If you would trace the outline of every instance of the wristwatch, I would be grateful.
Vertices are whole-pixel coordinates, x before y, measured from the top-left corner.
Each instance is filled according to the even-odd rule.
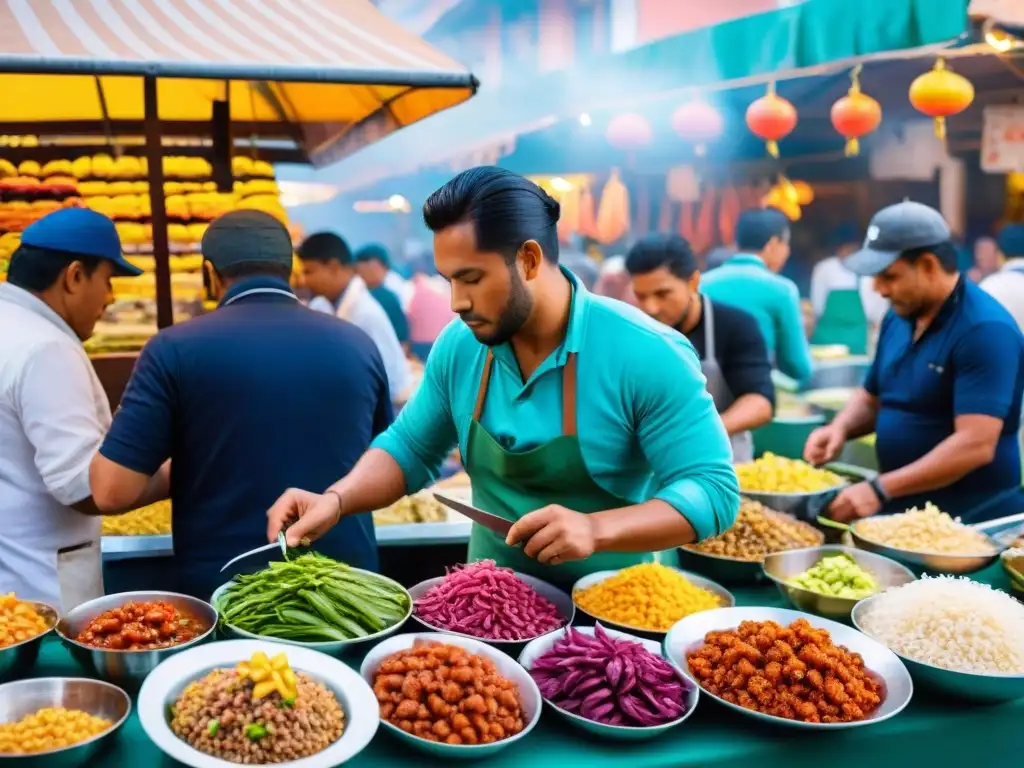
[[[868,481],[870,486],[876,495],[880,502],[884,504],[890,501],[891,497],[887,494],[881,483],[879,476],[875,476]]]

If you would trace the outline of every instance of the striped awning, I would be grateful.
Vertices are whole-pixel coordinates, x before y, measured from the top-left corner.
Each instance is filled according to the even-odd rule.
[[[143,75],[159,76],[160,119],[185,124],[210,121],[213,101],[229,99],[232,119],[260,132],[297,138],[315,163],[330,162],[405,126],[471,98],[477,83],[467,69],[379,13],[367,0],[0,0],[0,133],[17,124],[104,124],[104,110],[113,124],[143,120]]]

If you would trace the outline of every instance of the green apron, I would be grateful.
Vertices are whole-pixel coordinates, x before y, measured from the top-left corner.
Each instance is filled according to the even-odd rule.
[[[492,353],[488,353],[481,379],[464,458],[472,483],[473,504],[483,510],[514,521],[549,504],[558,504],[583,514],[630,506],[634,503],[616,496],[601,488],[590,476],[584,462],[576,429],[576,353],[570,353],[562,372],[563,406],[561,435],[544,444],[520,453],[508,452],[482,427],[481,418],[494,361]],[[501,536],[474,523],[469,544],[469,562],[491,558],[499,564],[566,588],[585,575],[604,570],[614,570],[653,560],[669,565],[679,565],[676,550],[658,553],[597,553],[584,560],[554,565],[544,565],[524,554],[522,546],[509,547]]]
[[[817,345],[841,344],[847,346],[851,355],[862,355],[867,352],[868,340],[868,324],[858,288],[833,290],[828,294],[824,310],[816,325],[811,343]]]

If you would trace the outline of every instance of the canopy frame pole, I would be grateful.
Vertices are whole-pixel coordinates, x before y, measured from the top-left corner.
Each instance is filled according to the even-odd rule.
[[[145,76],[144,81],[145,128],[146,152],[148,168],[153,250],[155,277],[157,320],[158,330],[173,325],[173,302],[170,272],[168,226],[164,192],[163,152],[158,104],[158,79],[154,76]]]

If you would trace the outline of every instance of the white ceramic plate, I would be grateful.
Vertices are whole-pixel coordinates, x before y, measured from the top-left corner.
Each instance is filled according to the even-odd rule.
[[[593,734],[615,740],[642,740],[655,737],[681,724],[693,714],[699,699],[699,686],[688,680],[691,686],[686,702],[687,712],[680,718],[658,726],[638,727],[611,725],[596,722],[564,710],[544,697],[544,702],[554,711],[573,725]],[[550,650],[554,644],[564,636],[568,630],[564,629],[529,642],[519,657],[520,664],[528,671],[532,669],[536,660]],[[661,645],[657,642],[614,630],[602,627],[610,637],[639,643],[650,652],[660,657],[665,658]],[[576,631],[593,637],[595,632],[593,627],[575,627]],[[677,666],[669,660],[673,667]]]
[[[868,726],[882,722],[899,714],[909,703],[913,693],[913,685],[909,672],[899,657],[884,645],[855,629],[837,622],[794,610],[762,607],[734,607],[701,612],[683,619],[672,627],[665,638],[665,656],[674,664],[695,684],[700,685],[689,670],[687,654],[701,647],[708,632],[736,629],[743,621],[774,621],[784,627],[801,618],[805,619],[815,628],[828,630],[833,642],[861,655],[866,669],[883,680],[884,696],[880,707],[867,719],[846,723],[811,723],[783,718],[747,709],[729,702],[705,690],[703,692],[723,705],[749,717],[780,726],[803,729],[829,731]]]
[[[481,641],[466,637],[439,633],[417,633],[394,636],[382,642],[369,651],[361,665],[360,674],[367,685],[372,687],[375,672],[383,661],[392,654],[412,648],[417,640],[427,640],[460,647],[474,654],[486,657],[494,663],[499,674],[516,684],[519,689],[524,727],[519,734],[490,744],[470,745],[454,745],[432,742],[407,733],[389,722],[381,721],[382,727],[410,745],[428,754],[444,757],[475,760],[485,758],[510,746],[525,737],[536,725],[539,720],[542,708],[542,699],[538,688],[530,675],[516,660]],[[378,713],[379,709],[375,700],[373,713]]]
[[[333,768],[356,756],[369,744],[378,728],[378,704],[371,688],[354,670],[338,660],[319,652],[293,646],[263,641],[235,640],[194,647],[169,658],[158,666],[146,679],[139,693],[137,708],[141,724],[148,737],[166,755],[192,768],[236,768],[237,764],[199,752],[173,733],[167,719],[168,711],[188,684],[219,668],[231,668],[260,650],[271,656],[284,651],[293,669],[307,673],[335,694],[345,714],[345,728],[342,737],[318,754],[287,763],[290,768]]]

